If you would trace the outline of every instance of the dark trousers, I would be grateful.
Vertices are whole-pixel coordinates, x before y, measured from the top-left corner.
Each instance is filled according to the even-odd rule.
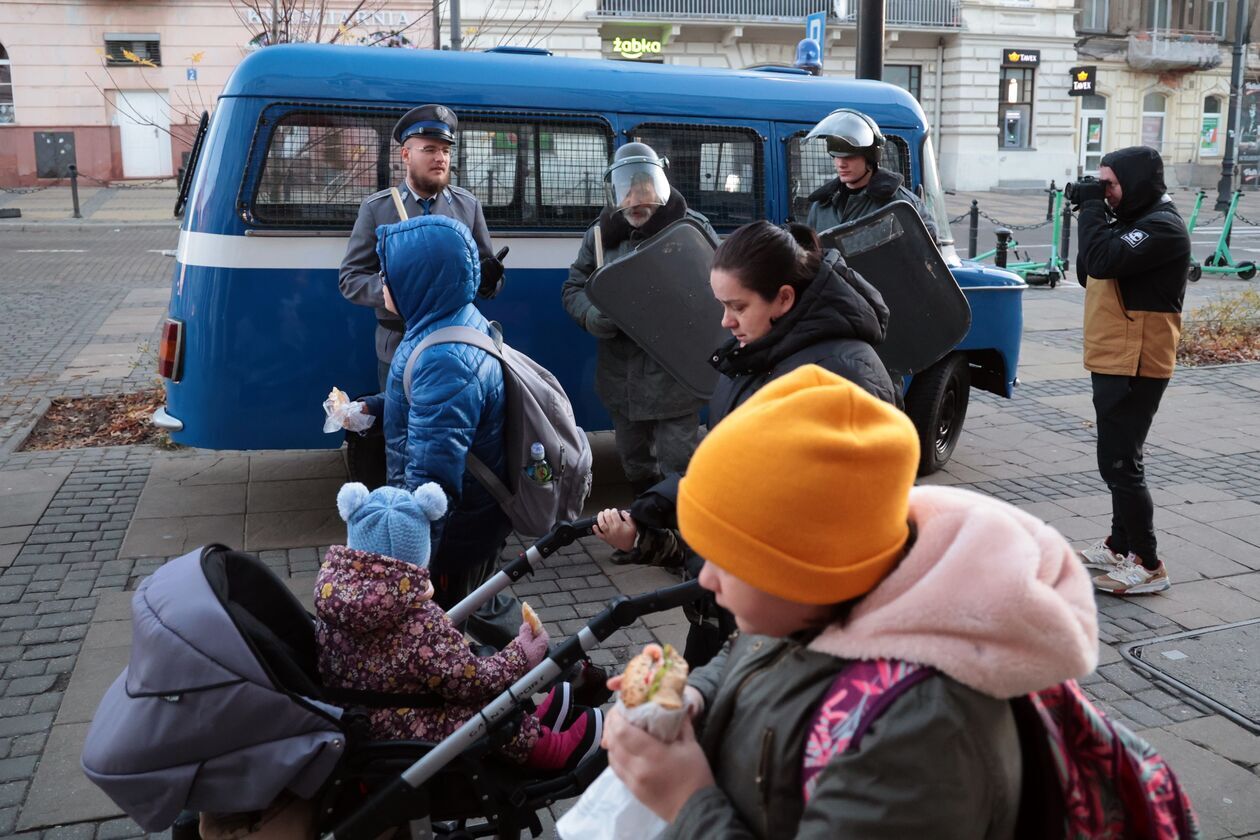
[[[507,516],[495,508],[489,520],[484,516],[453,517],[447,522],[440,545],[430,564],[435,600],[443,609],[449,609],[457,604],[499,570],[501,553],[512,527]],[[517,636],[523,620],[519,601],[501,592],[477,610],[469,619],[465,630],[479,642],[500,649]]]
[[[608,410],[613,422],[616,447],[627,479],[636,488],[636,494],[658,482],[663,476],[684,473],[688,462],[699,441],[699,415],[694,412],[676,417],[644,421],[633,421],[616,410]]]
[[[1158,562],[1153,520],[1153,503],[1145,480],[1143,454],[1145,441],[1169,380],[1092,373],[1093,400],[1097,421],[1097,456],[1100,474],[1111,492],[1113,513],[1110,540],[1111,549],[1122,554],[1134,552],[1148,568],[1157,568]]]

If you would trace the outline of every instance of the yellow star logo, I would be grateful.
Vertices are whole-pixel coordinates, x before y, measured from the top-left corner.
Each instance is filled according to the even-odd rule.
[[[1008,59],[1012,62],[1018,62],[1020,59],[1020,55],[1017,51],[1013,51],[1008,55]]]
[[[1077,75],[1077,79],[1083,82],[1088,80],[1088,72],[1082,69]]]

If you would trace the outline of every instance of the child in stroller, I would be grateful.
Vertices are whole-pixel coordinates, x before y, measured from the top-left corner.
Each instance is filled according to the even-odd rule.
[[[444,515],[447,497],[437,484],[427,483],[411,493],[387,486],[370,491],[360,483],[344,484],[337,496],[338,511],[347,524],[347,545],[330,547],[315,583],[315,602],[319,673],[325,685],[359,691],[427,695],[413,707],[374,708],[368,721],[372,738],[438,741],[454,732],[483,706],[545,658],[548,645],[547,630],[523,621],[518,636],[494,656],[477,657],[443,610],[432,599],[433,589],[428,576],[430,522]],[[497,750],[510,761],[537,769],[569,770],[597,751],[602,732],[601,711],[573,705],[570,684],[560,682],[532,715],[523,715],[514,733]]]

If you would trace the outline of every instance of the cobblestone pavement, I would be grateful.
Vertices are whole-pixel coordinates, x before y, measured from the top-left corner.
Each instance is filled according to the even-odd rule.
[[[61,825],[38,822],[34,815],[52,799],[74,799],[74,786],[39,791],[32,781],[65,750],[50,740],[72,673],[87,661],[84,642],[96,608],[128,591],[167,558],[119,556],[151,472],[216,456],[135,446],[32,453],[13,451],[43,400],[63,394],[112,392],[140,387],[151,377],[148,365],[120,377],[60,379],[112,316],[141,290],[165,286],[173,263],[159,251],[175,246],[173,228],[0,230],[0,516],[0,835],[55,839],[110,840],[142,835],[128,818],[96,819]],[[1117,652],[1124,643],[1260,616],[1260,406],[1260,364],[1178,371],[1153,430],[1148,461],[1159,509],[1156,524],[1176,582],[1169,594],[1137,600],[1099,599],[1103,644],[1100,668],[1082,682],[1107,712],[1151,739],[1171,760],[1195,796],[1209,837],[1260,837],[1260,738],[1134,669]],[[1022,385],[1013,401],[976,393],[955,461],[930,482],[966,486],[1012,502],[1051,522],[1079,546],[1104,534],[1110,505],[1094,468],[1088,381],[1073,360],[1079,357],[1079,288],[1028,291]],[[538,603],[555,637],[574,632],[613,595],[661,586],[660,570],[613,567],[601,542],[586,540],[561,552],[515,591]],[[595,658],[610,665],[644,642],[678,632],[665,618],[656,618],[616,634]],[[321,545],[260,551],[262,560],[286,578],[313,576],[322,553]],[[132,332],[120,338],[139,343],[150,335]]]

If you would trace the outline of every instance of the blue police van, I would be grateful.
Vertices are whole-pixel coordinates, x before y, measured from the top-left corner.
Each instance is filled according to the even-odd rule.
[[[946,462],[959,436],[971,387],[1010,397],[1015,382],[1022,325],[1020,279],[1009,272],[957,261],[924,114],[911,95],[890,84],[812,76],[786,68],[728,70],[553,57],[542,51],[505,48],[474,53],[281,44],[249,55],[234,72],[195,144],[180,198],[185,209],[159,361],[167,399],[153,420],[181,444],[208,449],[315,448],[339,446],[340,437],[323,433],[321,403],[335,384],[353,395],[377,390],[372,310],[347,303],[338,290],[338,269],[362,198],[403,180],[403,170],[390,129],[406,110],[425,101],[446,104],[459,116],[453,180],[479,197],[497,249],[510,245],[504,292],[479,304],[487,316],[502,323],[506,340],[555,372],[573,401],[579,423],[589,430],[611,427],[594,391],[595,342],[566,317],[559,294],[581,237],[603,205],[602,175],[614,149],[627,141],[645,142],[670,159],[670,182],[723,234],[755,219],[805,219],[809,194],[835,176],[823,143],[801,141],[815,122],[837,107],[857,108],[875,118],[888,138],[882,161],[922,195],[937,226],[943,251],[973,310],[971,330],[953,352],[909,383],[906,404],[922,435],[927,473]]]

